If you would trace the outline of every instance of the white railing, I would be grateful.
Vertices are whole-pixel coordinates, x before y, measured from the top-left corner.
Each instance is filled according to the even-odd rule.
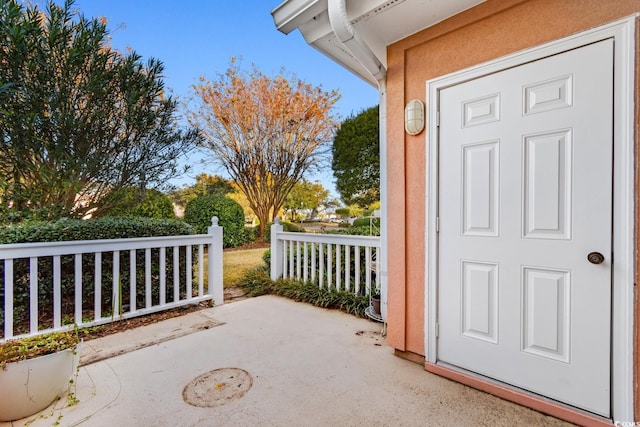
[[[271,279],[288,278],[304,281],[317,282],[320,288],[331,288],[341,291],[349,291],[359,295],[368,295],[373,292],[380,291],[380,276],[377,272],[377,259],[379,259],[380,243],[380,238],[375,236],[365,236],[284,232],[280,222],[278,217],[271,228]]]
[[[208,234],[142,238],[0,245],[0,267],[3,271],[0,277],[4,297],[2,318],[4,334],[0,341],[61,330],[98,325],[213,299],[215,304],[223,304],[222,261],[222,227],[218,227],[218,219],[214,216]]]

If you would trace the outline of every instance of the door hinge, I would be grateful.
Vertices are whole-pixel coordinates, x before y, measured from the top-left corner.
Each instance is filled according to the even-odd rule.
[[[440,127],[440,111],[437,111],[436,114],[436,127]]]
[[[439,217],[436,217],[435,227],[436,231],[436,233],[439,233],[440,229],[439,221]]]
[[[438,338],[439,336],[439,322],[436,322],[435,325],[435,337]]]

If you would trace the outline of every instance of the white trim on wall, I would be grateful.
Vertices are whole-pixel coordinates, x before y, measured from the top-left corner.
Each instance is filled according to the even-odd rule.
[[[380,226],[381,247],[382,247],[379,273],[381,276],[381,315],[386,323],[388,316],[388,244],[389,240],[388,233],[388,214],[389,210],[388,203],[388,190],[387,179],[388,181],[386,124],[387,118],[387,97],[386,78],[378,80],[379,90],[379,131],[380,153],[380,199],[381,203]]]
[[[612,285],[612,418],[617,421],[633,421],[634,397],[633,353],[635,241],[634,169],[635,157],[634,111],[635,103],[635,33],[636,21],[640,13],[602,26],[463,70],[430,80],[426,82],[428,123],[426,164],[427,168],[426,220],[425,299],[425,353],[427,362],[437,363],[437,314],[438,247],[437,230],[438,200],[438,127],[439,91],[454,85],[605,39],[611,38],[615,39],[614,78],[614,118],[613,237],[613,252],[615,256]]]

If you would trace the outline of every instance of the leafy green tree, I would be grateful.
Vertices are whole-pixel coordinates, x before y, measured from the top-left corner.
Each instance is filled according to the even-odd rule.
[[[378,216],[380,215],[376,215],[376,210],[380,210],[381,206],[380,200],[372,203],[364,210],[363,215],[366,216]]]
[[[349,218],[351,212],[349,208],[345,207],[341,208],[336,209],[335,213],[341,218],[346,219],[344,218]]]
[[[325,189],[320,182],[313,183],[305,180],[301,180],[294,185],[283,206],[285,212],[289,214],[292,221],[302,219],[298,217],[301,210],[309,210],[312,218],[316,216],[319,208],[328,202],[330,194],[329,190]]]
[[[164,94],[163,64],[154,58],[143,64],[140,56],[133,51],[123,54],[108,47],[109,33],[104,20],[86,18],[73,7],[73,0],[66,0],[61,6],[49,0],[44,13],[35,3],[26,3],[16,0],[0,0],[0,203],[5,211],[18,216],[50,219],[63,216],[80,218],[88,214],[99,216],[118,206],[123,199],[122,192],[129,187],[159,187],[178,173],[177,160],[197,143],[198,133],[194,130],[181,131],[176,125],[177,102]]]
[[[179,206],[185,207],[188,202],[198,197],[198,196],[215,194],[224,196],[235,193],[237,190],[234,186],[233,182],[217,175],[210,175],[205,173],[197,174],[195,184],[172,191],[169,195],[170,199]]]
[[[336,188],[345,204],[357,204],[364,207],[380,199],[380,171],[379,148],[379,107],[375,106],[345,120],[336,134],[333,143],[332,151],[333,155],[332,166],[333,172],[336,179]]]
[[[357,217],[362,215],[364,211],[364,209],[356,205],[350,205],[350,206],[342,208],[336,209],[336,214],[340,216],[342,218],[348,218]]]

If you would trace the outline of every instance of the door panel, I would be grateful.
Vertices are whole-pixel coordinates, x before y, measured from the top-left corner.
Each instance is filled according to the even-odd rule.
[[[608,417],[610,410],[610,371],[612,151],[613,43],[610,39],[440,90],[439,168],[438,305],[438,360]],[[606,255],[603,264],[591,264],[586,255],[594,250]]]

